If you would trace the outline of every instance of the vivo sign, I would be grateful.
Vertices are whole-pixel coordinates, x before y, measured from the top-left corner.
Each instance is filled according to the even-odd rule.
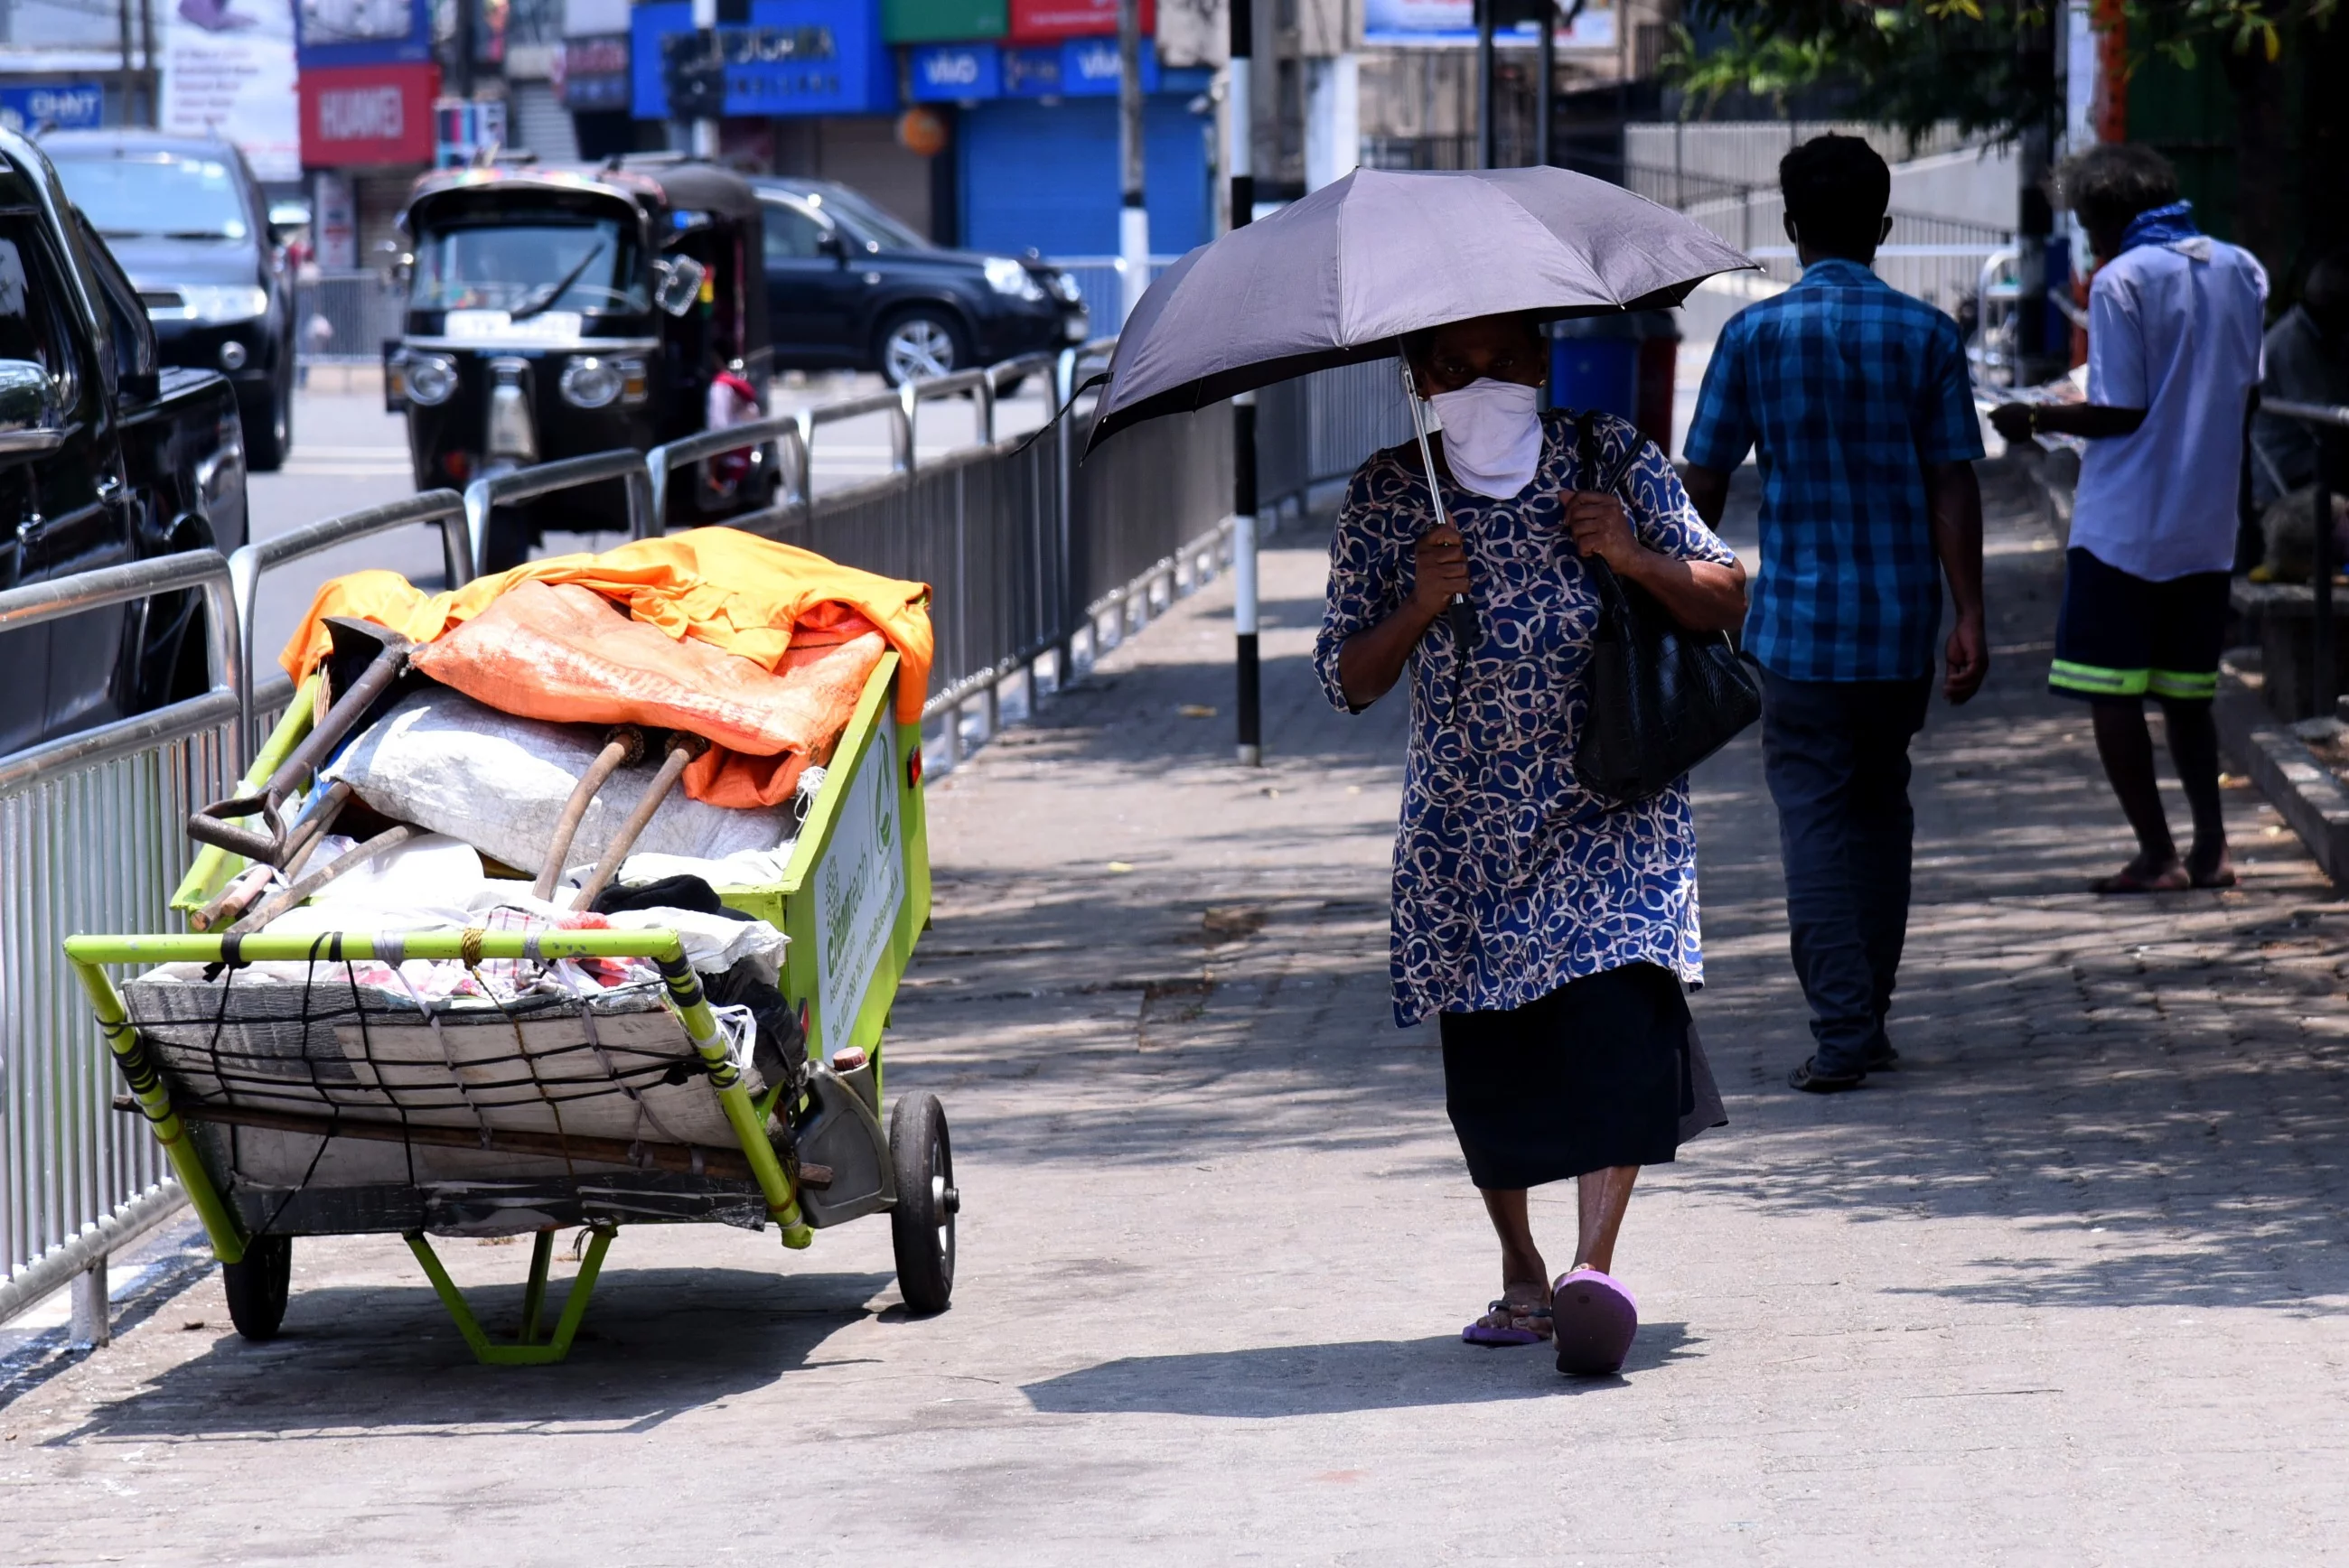
[[[999,52],[992,45],[947,45],[909,50],[912,81],[912,97],[918,101],[971,100],[994,98],[1002,93],[1002,77]]]
[[[318,97],[318,125],[320,139],[326,141],[378,140],[398,139],[406,134],[402,94],[398,86],[382,85],[321,92]]]

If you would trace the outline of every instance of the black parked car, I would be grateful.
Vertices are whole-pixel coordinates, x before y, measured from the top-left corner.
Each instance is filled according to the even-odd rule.
[[[282,244],[270,229],[266,199],[238,150],[223,141],[128,130],[48,133],[40,141],[73,200],[105,239],[148,305],[163,365],[225,373],[237,391],[249,469],[269,472],[280,468],[291,445],[295,351],[295,294]]]
[[[158,366],[153,329],[129,281],[96,233],[66,204],[52,169],[35,144],[0,129],[0,590],[202,547],[231,552],[246,542],[245,480],[235,399],[219,374]],[[208,682],[202,609],[193,593],[173,593],[0,634],[0,756],[204,691]]]
[[[765,212],[764,253],[771,325],[778,368],[877,370],[894,386],[912,377],[936,375],[1084,342],[1091,328],[1074,280],[1039,260],[939,248],[850,188],[816,181],[754,178]]]

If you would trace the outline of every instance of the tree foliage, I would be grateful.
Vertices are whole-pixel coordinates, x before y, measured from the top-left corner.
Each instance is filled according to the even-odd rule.
[[[1667,67],[1699,112],[1736,88],[1778,100],[1817,90],[1831,92],[1852,115],[1920,131],[1937,123],[1954,120],[1965,129],[2010,134],[2054,114],[2047,76],[2026,68],[2023,45],[2034,33],[2053,46],[2062,15],[2052,0],[1902,0],[1896,4],[1865,4],[1856,0],[1691,0],[1688,15],[1712,36],[1702,50],[1685,27]],[[2130,68],[2158,56],[2189,68],[2208,50],[2273,61],[2282,56],[2298,28],[2330,26],[2341,0],[2125,0],[2099,12],[2120,20]]]

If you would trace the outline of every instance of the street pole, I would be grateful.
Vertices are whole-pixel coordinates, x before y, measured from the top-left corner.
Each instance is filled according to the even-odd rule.
[[[1477,98],[1476,112],[1477,157],[1476,167],[1486,170],[1495,167],[1495,125],[1494,99],[1495,0],[1475,0],[1475,14],[1477,36],[1475,60]]]
[[[1121,326],[1139,303],[1149,284],[1149,225],[1145,202],[1143,98],[1142,89],[1140,16],[1139,0],[1119,0],[1120,85],[1119,89],[1122,198],[1119,229],[1119,253],[1122,265]]]
[[[140,53],[145,96],[145,124],[150,128],[160,127],[160,76],[156,63],[153,0],[140,0]]]
[[[450,88],[451,97],[470,101],[473,89],[473,46],[479,11],[479,0],[456,0],[455,36],[453,40]]]
[[[133,124],[133,104],[136,78],[133,64],[133,21],[131,8],[132,0],[119,0],[119,64],[118,87],[119,108],[119,123],[126,127]]]
[[[691,150],[696,158],[716,160],[719,149],[719,121],[714,118],[698,118],[692,122]],[[691,15],[696,34],[706,37],[713,35],[719,22],[718,0],[693,0]]]
[[[2054,230],[2053,207],[2047,191],[2053,153],[2052,99],[2056,77],[2053,27],[2043,12],[2035,20],[2024,19],[2018,41],[2018,71],[2025,93],[2040,97],[2040,109],[2021,130],[2016,145],[2019,209],[2014,377],[2017,386],[2035,385],[2061,372],[2063,360],[2049,355],[2048,254]]]
[[[1546,168],[1555,164],[1554,101],[1556,66],[1556,29],[1559,15],[1552,0],[1542,0],[1539,9],[1536,104],[1536,165]]]
[[[1253,392],[1243,392],[1233,398],[1235,480],[1233,546],[1237,686],[1237,758],[1243,766],[1256,766],[1261,763],[1261,733],[1257,531],[1256,405]],[[1233,232],[1251,222],[1254,207],[1252,60],[1253,16],[1251,0],[1227,0],[1229,59],[1226,110],[1230,226]]]

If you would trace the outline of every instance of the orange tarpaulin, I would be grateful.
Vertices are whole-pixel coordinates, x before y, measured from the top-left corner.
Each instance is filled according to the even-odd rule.
[[[860,615],[831,633],[802,635],[774,672],[693,637],[675,641],[647,623],[632,621],[604,597],[576,583],[517,583],[478,614],[419,651],[414,665],[428,676],[502,711],[556,723],[626,724],[685,731],[709,738],[714,746],[687,766],[682,779],[689,797],[712,804],[740,809],[775,806],[790,799],[806,764],[826,762],[885,647],[884,638]]]
[[[707,527],[657,539],[633,542],[602,553],[548,558],[476,580],[451,593],[427,595],[393,572],[367,570],[332,580],[322,587],[279,661],[298,683],[332,647],[323,619],[345,614],[372,621],[424,643],[479,614],[512,584],[526,581],[578,583],[615,602],[632,616],[678,639],[690,636],[775,671],[798,634],[827,636],[857,614],[871,624],[905,661],[897,701],[900,722],[917,723],[926,693],[933,646],[926,584],[891,579],[841,565],[818,554],[723,527]]]
[[[416,662],[425,674],[500,710],[556,722],[634,723],[688,730],[716,743],[688,767],[682,779],[690,797],[730,808],[772,806],[788,799],[807,762],[826,760],[886,642],[903,656],[897,717],[918,723],[932,651],[926,586],[847,569],[812,553],[719,527],[587,554],[552,558],[474,582],[453,593],[429,596],[389,571],[355,573],[324,584],[280,662],[299,681],[332,646],[325,618],[357,615],[428,645]]]

